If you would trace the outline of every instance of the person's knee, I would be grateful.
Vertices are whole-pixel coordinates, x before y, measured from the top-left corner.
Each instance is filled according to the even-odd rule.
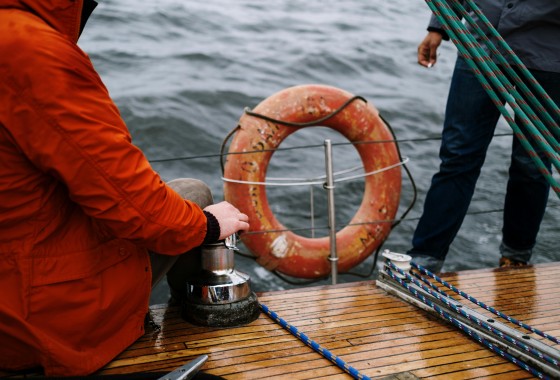
[[[548,184],[546,179],[536,164],[528,155],[514,155],[512,158],[509,173],[511,179],[521,181],[540,182],[544,184]],[[546,167],[550,168],[548,161],[547,161],[545,157],[544,162]]]
[[[214,203],[212,193],[207,184],[200,180],[188,178],[182,178],[178,179],[174,179],[166,184],[170,187],[185,199],[194,202],[202,208],[204,208]]]

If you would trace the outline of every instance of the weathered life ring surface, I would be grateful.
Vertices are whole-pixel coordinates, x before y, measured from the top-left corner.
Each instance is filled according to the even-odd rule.
[[[387,238],[398,207],[401,187],[401,172],[400,165],[383,172],[365,177],[364,197],[358,210],[349,223],[357,226],[348,226],[337,232],[338,271],[346,272],[369,256]],[[241,236],[243,242],[257,258],[257,262],[269,270],[275,270],[290,276],[302,278],[318,278],[328,276],[331,270],[329,255],[329,237],[309,238],[288,231],[256,234],[245,234]],[[389,141],[381,143],[355,145],[367,173],[399,163],[398,152],[391,133],[372,105],[361,100],[355,100],[333,117],[314,126],[329,127],[339,132],[352,142],[373,141]],[[343,90],[325,85],[302,85],[285,89],[267,98],[254,108],[253,112],[277,120],[300,123],[313,122],[333,113],[354,95]],[[249,216],[251,231],[278,230],[287,229],[276,218],[269,207],[265,186],[230,182],[224,182],[224,195],[227,200]],[[300,128],[273,123],[244,113],[239,122],[240,129],[236,133],[229,147],[229,153],[271,150],[278,148],[284,139]],[[227,179],[251,182],[266,182],[266,170],[274,151],[228,155],[223,176]],[[358,224],[373,221],[387,221],[371,224]]]

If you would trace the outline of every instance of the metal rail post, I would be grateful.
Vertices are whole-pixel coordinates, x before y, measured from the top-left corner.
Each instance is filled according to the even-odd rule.
[[[334,185],[333,164],[332,157],[332,145],[330,139],[326,139],[324,143],[325,149],[326,175],[326,182],[323,186],[327,192],[328,208],[328,219],[330,242],[330,252],[329,261],[331,261],[331,271],[332,283],[333,285],[337,284],[338,266],[337,246],[336,237],[335,209],[334,190],[335,186]]]

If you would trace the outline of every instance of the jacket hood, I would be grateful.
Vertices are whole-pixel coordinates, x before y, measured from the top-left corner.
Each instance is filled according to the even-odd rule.
[[[84,8],[84,0],[3,0],[0,4],[0,9],[4,9],[8,8],[25,10],[35,14],[60,33],[68,37],[72,41],[76,43],[80,34],[82,25],[82,11]]]

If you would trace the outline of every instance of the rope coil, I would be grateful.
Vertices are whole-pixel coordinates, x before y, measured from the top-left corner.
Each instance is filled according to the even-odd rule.
[[[543,117],[548,126],[556,135],[560,136],[558,124],[514,71],[508,62],[472,18],[458,0],[450,0],[452,6],[442,0],[426,0],[426,2],[464,58],[492,100],[512,129],[519,141],[558,196],[560,198],[560,185],[542,160],[536,153],[530,141],[516,122],[517,118],[527,131],[534,145],[538,146],[556,169],[560,172],[560,144],[529,105],[530,102]],[[465,0],[469,7],[480,19],[484,25],[499,42],[520,71],[555,115],[560,118],[560,111],[548,95],[491,24],[472,0]],[[522,91],[530,100],[529,102],[521,95],[472,34],[461,21],[457,15],[465,18],[486,45],[497,58],[499,62],[513,78]],[[504,105],[505,101],[514,111],[516,118],[512,117]],[[502,96],[501,100],[498,94]]]

